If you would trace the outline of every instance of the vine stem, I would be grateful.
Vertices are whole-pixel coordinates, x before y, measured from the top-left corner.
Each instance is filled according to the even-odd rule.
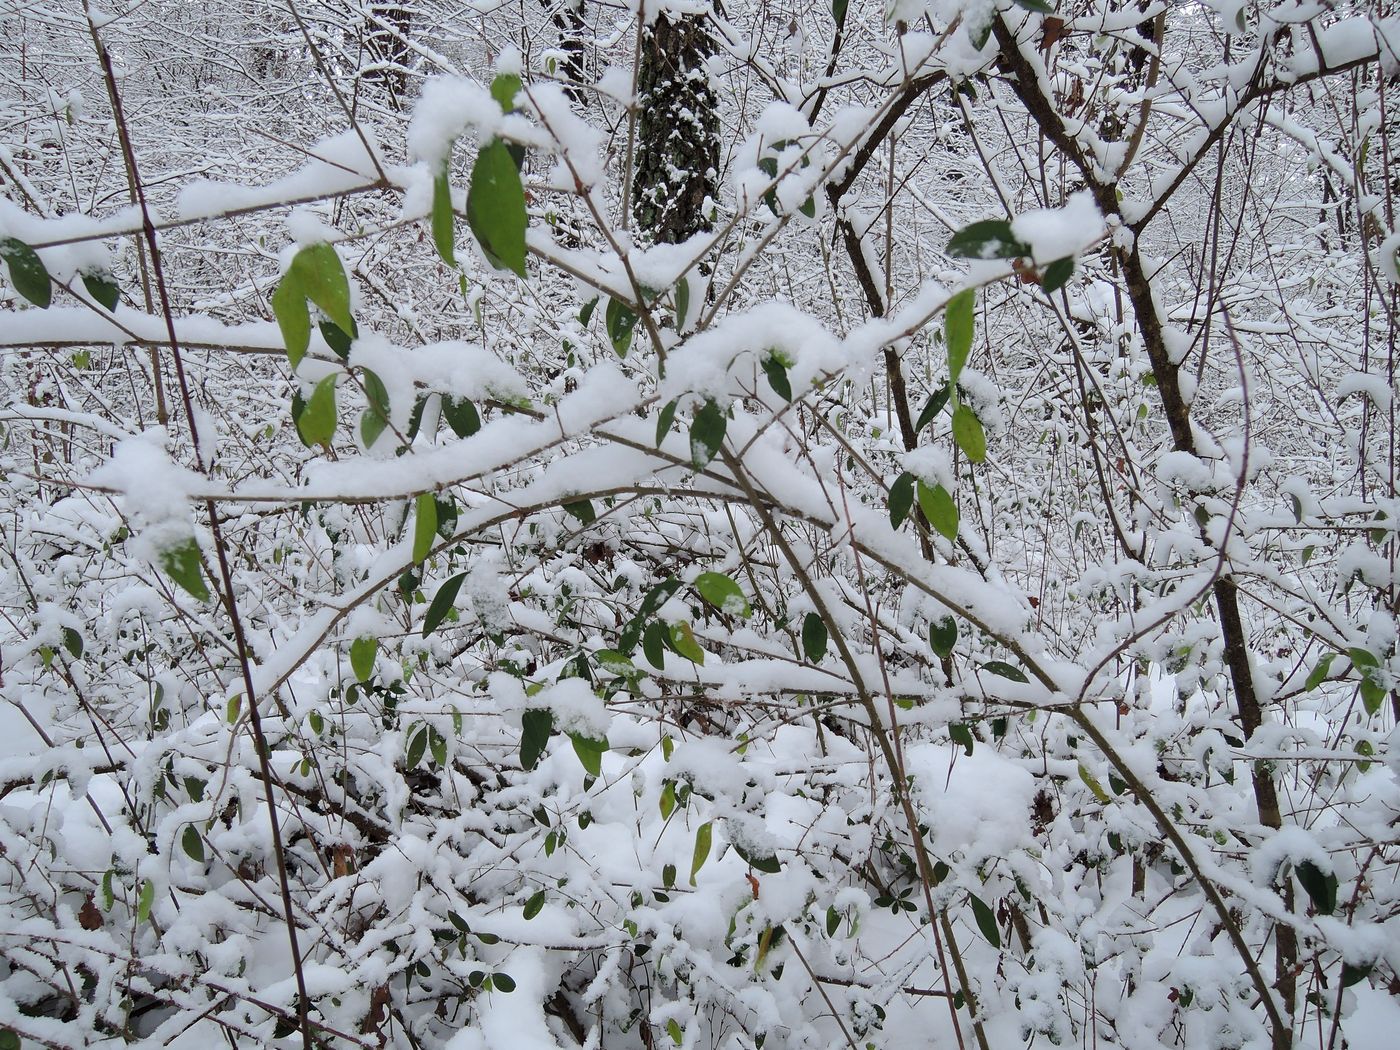
[[[249,716],[268,813],[273,849],[298,998],[297,1015],[304,1050],[314,1050],[304,971],[276,802],[275,780],[270,765],[270,752],[260,719],[245,634],[238,609],[217,507],[213,499],[204,499],[219,570],[222,600],[231,622],[241,677],[247,699]],[[110,56],[92,19],[89,0],[84,0],[84,10],[94,47],[106,81],[120,144],[141,213],[142,234],[150,254],[150,266],[169,341],[170,351],[193,448],[196,468],[201,474],[208,474],[175,324],[155,228],[150,213]]]

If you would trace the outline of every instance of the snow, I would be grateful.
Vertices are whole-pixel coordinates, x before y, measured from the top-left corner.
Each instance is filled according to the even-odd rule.
[[[135,1021],[137,1044],[268,1043],[295,991],[250,703],[260,712],[312,1009],[325,1028],[374,1043],[373,996],[389,991],[388,1040],[464,1050],[621,1045],[828,1046],[975,1045],[969,1011],[948,1011],[955,943],[991,1046],[1268,1046],[1266,1018],[1223,921],[1269,972],[1275,926],[1294,927],[1352,1045],[1384,1045],[1396,1018],[1385,988],[1399,959],[1392,899],[1399,732],[1347,664],[1361,646],[1395,675],[1392,536],[1400,509],[1388,486],[1384,299],[1365,267],[1399,281],[1380,181],[1381,96],[1333,90],[1386,72],[1384,61],[1332,78],[1320,66],[1378,53],[1393,21],[1290,2],[1246,14],[1224,1],[1200,25],[1232,34],[1228,54],[1174,12],[1146,132],[1122,179],[1141,71],[1104,63],[1165,6],[1079,13],[1057,42],[1042,15],[1002,5],[1032,79],[982,83],[997,46],[972,47],[986,0],[916,0],[906,32],[851,36],[829,74],[826,9],[771,37],[698,1],[631,3],[584,27],[593,86],[528,82],[507,116],[485,85],[561,52],[510,8],[478,2],[450,60],[410,33],[413,101],[397,111],[372,77],[352,85],[359,128],[316,142],[297,128],[344,126],[304,97],[307,55],[254,56],[234,40],[189,93],[174,66],[134,62],[160,27],[151,4],[106,22],[154,210],[194,417],[186,421],[163,313],[142,311],[133,214],[95,71],[63,19],[21,31],[0,233],[35,245],[52,278],[111,272],[124,297],[112,314],[57,286],[50,309],[19,305],[3,268],[0,535],[0,956],[0,1021],[34,1042],[87,1046],[125,1028],[124,998],[169,997]],[[618,199],[638,24],[665,10],[703,15],[717,39],[704,71],[726,100],[712,230],[657,245]],[[449,172],[455,211],[466,210],[472,147],[496,135],[526,146],[529,277],[490,273],[466,250],[449,272],[429,238],[434,178]],[[325,241],[347,262],[359,335],[343,362],[320,338],[290,375],[278,326],[265,319],[278,261]],[[921,401],[941,380],[943,311],[959,290],[976,292],[976,361],[959,386],[998,447],[984,465],[954,454],[945,414],[904,448],[887,360]],[[975,217],[1012,213],[1037,265],[1078,256],[1077,279],[1052,301],[1003,260],[949,260],[947,236]],[[255,688],[248,698],[228,607],[177,593],[158,555],[191,539],[211,566],[224,554]],[[887,487],[903,470],[955,494],[957,541],[890,524]],[[1245,740],[1214,594],[1222,571],[1237,581],[1261,725]],[[1051,99],[1089,170],[1122,186],[1121,215],[1102,217],[1053,137],[1025,139],[1029,90]],[[825,197],[913,84],[927,85],[837,204],[882,299],[871,311]],[[1190,451],[1172,443],[1144,347],[1150,309],[1192,415]],[[303,447],[287,418],[289,398],[334,377],[339,425],[329,446]],[[1280,895],[1280,874],[1309,863],[1335,875],[1345,908],[1328,917]],[[605,335],[606,300],[655,296],[652,329],[620,360]],[[690,428],[705,398],[725,408],[725,455],[693,471]],[[456,511],[426,558],[415,558],[416,499],[429,492]],[[385,385],[391,429],[367,451],[358,431],[369,371]],[[952,83],[978,93],[965,112],[993,168],[956,163],[966,128],[945,102]],[[736,579],[753,610],[713,610],[692,587],[702,571]],[[1261,828],[1250,773],[1270,769],[1280,786],[1286,827]],[[1204,216],[1217,157],[1231,208],[1217,257]],[[537,764],[521,761],[523,715],[545,709],[555,728]],[[483,426],[463,439],[441,424],[444,397],[471,399]],[[99,982],[62,1020],[33,1003],[64,1001],[70,972]],[[686,625],[705,662],[656,645],[656,625]],[[1316,81],[1239,105],[1258,72]],[[1296,1041],[1307,1044],[1331,1016],[1300,995]],[[1338,230],[1323,178],[1361,210],[1361,224]],[[424,635],[430,603],[460,578],[453,615]],[[1238,346],[1202,341],[1202,322],[1225,309]],[[153,426],[152,360],[160,364],[171,425]],[[291,146],[248,137],[271,105]],[[570,735],[609,743],[598,776]],[[947,615],[958,633],[946,660],[928,635]],[[365,681],[348,656],[361,638],[377,642]],[[1305,689],[1320,655],[1336,652],[1332,676]],[[1340,993],[1342,962],[1376,970]],[[793,388],[790,403],[764,373],[776,360]],[[1151,287],[1145,304],[1124,269],[1141,264]],[[586,497],[599,517],[587,524],[562,506]],[[680,277],[690,286],[689,317],[674,319]],[[486,973],[514,978],[514,992],[479,986]],[[1179,828],[1197,877],[1165,834]],[[1130,118],[1113,143],[1102,115]],[[234,185],[192,172],[246,171]]]
[[[299,170],[260,187],[200,180],[189,184],[181,190],[177,209],[179,217],[184,220],[205,218],[282,203],[319,198],[362,188],[377,183],[382,160],[373,138],[368,138],[368,149],[358,133],[348,131],[323,140],[308,150],[310,159]]]
[[[937,857],[964,860],[975,866],[991,858],[1005,857],[1029,844],[1028,821],[1036,784],[1028,771],[984,746],[977,746],[969,757],[957,746],[926,744],[906,750],[906,771],[913,776],[921,817],[931,829],[931,847]]]
[[[1033,258],[1041,264],[1077,255],[1103,236],[1105,227],[1103,218],[1088,191],[1079,191],[1069,195],[1062,207],[1051,209],[1037,209],[1020,213],[1011,222],[1012,231],[1018,239],[1030,246]]]

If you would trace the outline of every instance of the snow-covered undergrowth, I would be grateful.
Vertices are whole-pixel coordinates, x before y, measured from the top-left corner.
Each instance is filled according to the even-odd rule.
[[[209,5],[156,0],[115,11],[17,8],[0,48],[0,379],[0,613],[0,1046],[524,1048],[1253,1047],[1381,1047],[1400,971],[1397,715],[1394,179],[1398,21],[1361,5],[1018,3],[665,4],[663,17],[704,22],[722,162],[703,233],[656,244],[628,205],[638,132],[632,63],[657,5],[455,9],[447,5]]]

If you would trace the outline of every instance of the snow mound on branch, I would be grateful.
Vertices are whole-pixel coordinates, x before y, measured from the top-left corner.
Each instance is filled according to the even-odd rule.
[[[1030,246],[1033,258],[1039,263],[1047,263],[1055,260],[1077,255],[1102,236],[1105,228],[1104,220],[1088,191],[1082,191],[1070,195],[1063,207],[1054,209],[1037,209],[1022,213],[1012,220],[1012,231],[1019,240]]]
[[[1004,857],[1030,843],[1029,814],[1035,790],[1034,780],[1028,771],[985,746],[977,746],[970,757],[961,748],[937,743],[912,747],[906,754],[906,769],[914,778],[914,795],[921,816],[931,829],[934,854],[942,859],[961,854],[974,864],[988,858]]]

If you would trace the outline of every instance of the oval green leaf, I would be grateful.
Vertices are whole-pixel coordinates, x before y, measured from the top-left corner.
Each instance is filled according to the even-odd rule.
[[[690,431],[690,448],[692,465],[698,471],[703,469],[718,452],[722,445],[727,426],[727,414],[714,399],[707,399],[694,416]]]
[[[527,770],[534,769],[544,752],[553,729],[553,713],[543,709],[530,709],[525,711],[522,717],[522,732],[520,748],[521,766]]]
[[[955,410],[952,419],[952,432],[955,440],[969,460],[974,463],[983,463],[986,458],[986,440],[982,425],[970,408],[965,404],[959,404]]]
[[[1001,948],[1001,940],[996,919],[990,907],[977,895],[969,893],[969,900],[977,926],[984,937],[995,948]]]
[[[815,663],[820,662],[826,653],[828,638],[828,630],[822,618],[816,612],[809,612],[804,619],[802,631],[802,642],[804,653],[808,661]]]
[[[900,528],[912,508],[915,494],[915,477],[906,471],[900,475],[890,487],[888,505],[891,527],[896,530]]]
[[[945,337],[948,351],[949,371],[949,387],[954,387],[970,353],[974,329],[975,289],[968,288],[958,293],[949,300],[945,308]]]
[[[450,610],[454,607],[456,599],[466,575],[466,572],[453,575],[441,585],[429,605],[424,621],[422,632],[424,637],[429,636],[440,624]]]
[[[481,148],[473,168],[467,201],[467,218],[471,230],[491,265],[511,271],[525,278],[525,233],[527,222],[523,188],[517,167],[505,143],[499,140],[494,140]]]
[[[110,312],[114,311],[120,299],[120,291],[118,286],[108,275],[100,273],[89,273],[82,276],[84,288],[92,298]]]
[[[712,822],[705,822],[697,831],[693,851],[689,882],[692,887],[696,886],[696,877],[706,861],[710,852],[712,840]]]
[[[11,282],[21,296],[37,307],[46,308],[50,305],[52,297],[52,287],[46,267],[36,252],[27,245],[13,237],[2,237],[0,241],[0,257],[4,258],[8,266]]]
[[[442,260],[450,266],[456,267],[454,248],[454,215],[452,207],[450,183],[445,171],[434,178],[434,189],[431,213],[431,227],[434,244]]]
[[[413,547],[413,560],[415,564],[423,562],[431,550],[436,537],[437,523],[437,505],[435,495],[431,492],[419,494],[415,502],[415,525]]]
[[[949,541],[955,540],[959,529],[959,514],[950,493],[939,483],[930,488],[925,482],[919,480],[917,487],[919,504],[930,524]]]
[[[952,616],[945,616],[938,621],[929,623],[929,646],[940,659],[948,659],[951,655],[957,640],[958,632],[956,621]]]
[[[726,575],[714,572],[705,572],[696,577],[693,585],[704,600],[725,614],[745,618],[751,615],[751,608],[738,584]]]
[[[296,421],[298,433],[303,443],[309,447],[317,445],[328,445],[334,435],[337,418],[335,395],[337,375],[333,373],[320,380]]]
[[[208,601],[210,593],[203,577],[199,549],[196,539],[192,536],[179,543],[165,548],[160,552],[159,561],[161,570],[190,595],[201,601]]]
[[[378,646],[377,638],[370,637],[361,637],[354,640],[351,644],[349,653],[352,671],[358,681],[367,681],[374,672]]]

